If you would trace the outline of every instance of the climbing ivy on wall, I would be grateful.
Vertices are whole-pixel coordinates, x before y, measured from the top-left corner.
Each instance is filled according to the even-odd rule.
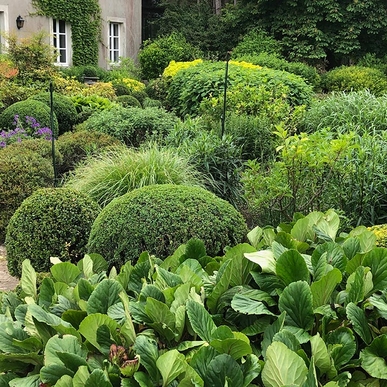
[[[39,14],[68,22],[71,26],[72,45],[73,57],[73,65],[79,66],[84,65],[97,65],[98,61],[98,44],[100,36],[101,24],[101,12],[98,0],[32,0],[32,4],[37,10]]]

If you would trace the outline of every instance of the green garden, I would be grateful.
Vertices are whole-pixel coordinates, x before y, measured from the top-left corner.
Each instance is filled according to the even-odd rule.
[[[194,46],[182,34],[174,33],[143,43],[137,64],[126,57],[110,71],[89,65],[61,69],[53,65],[53,53],[38,34],[29,41],[11,41],[9,52],[0,57],[0,244],[6,245],[8,271],[21,282],[15,290],[0,293],[0,386],[23,387],[192,387],[294,387],[381,387],[387,384],[387,259],[386,239],[387,194],[387,68],[383,59],[371,53],[360,55],[354,63],[322,69],[312,63],[312,53],[289,56],[289,39],[281,43],[259,29],[243,35],[225,58],[210,57],[203,47]],[[85,75],[99,78],[91,86],[83,82]]]

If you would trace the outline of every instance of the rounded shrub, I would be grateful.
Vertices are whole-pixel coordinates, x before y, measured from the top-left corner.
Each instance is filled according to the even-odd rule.
[[[11,275],[21,277],[21,266],[24,259],[29,259],[35,270],[41,272],[50,271],[50,257],[57,257],[62,260],[76,262],[82,258],[86,251],[86,245],[91,227],[100,210],[99,206],[86,195],[67,188],[44,188],[36,191],[22,203],[10,220],[7,230],[6,238],[8,269]]]
[[[303,78],[307,83],[311,85],[316,89],[319,89],[321,80],[316,68],[300,62],[290,62],[280,57],[275,54],[270,54],[265,52],[261,52],[263,53],[252,55],[251,54],[239,56],[235,60],[241,61],[245,61],[257,65],[266,67],[277,70],[281,70],[289,72],[299,76]]]
[[[121,95],[117,97],[116,102],[118,103],[124,107],[137,107],[141,108],[142,107],[140,102],[134,97],[131,95]]]
[[[14,129],[19,122],[29,135],[33,135],[37,129],[35,125],[39,124],[39,128],[48,127],[52,129],[54,133],[58,134],[58,121],[54,112],[53,121],[53,128],[51,128],[50,112],[50,108],[45,103],[35,100],[30,99],[18,102],[17,102],[5,109],[0,115],[0,128],[7,130]],[[35,124],[31,125],[26,122],[26,117],[33,117]],[[18,117],[18,122],[15,120],[15,116]]]
[[[179,156],[175,150],[161,149],[154,144],[139,150],[123,146],[111,149],[103,154],[87,159],[85,163],[77,167],[66,183],[67,186],[89,195],[102,206],[106,206],[113,199],[133,190],[144,186],[158,184],[175,184],[204,186],[204,178],[189,162],[188,157]]]
[[[237,244],[244,240],[247,233],[247,227],[241,214],[229,203],[202,188],[168,184],[149,186],[137,189],[114,200],[101,211],[92,227],[88,244],[88,251],[102,254],[111,266],[119,267],[129,260],[135,261],[144,250],[161,258],[166,258],[180,245],[195,237],[202,240],[206,247],[208,255],[215,256],[222,253],[225,247]]]
[[[78,118],[78,114],[74,104],[72,100],[68,97],[58,93],[53,93],[53,109],[56,115],[58,122],[59,130],[59,134],[63,134],[65,132],[70,131],[77,122]],[[37,94],[31,97],[31,99],[40,101],[44,103],[50,108],[50,94],[45,92]]]
[[[167,104],[175,111],[177,115],[183,117],[187,115],[198,115],[200,105],[205,98],[210,100],[222,98],[224,90],[224,63],[220,62],[213,63],[207,61],[185,69],[178,71],[171,81],[168,88],[167,95]],[[254,93],[254,89],[263,88],[268,91],[272,97],[281,97],[286,88],[286,101],[293,106],[308,104],[312,96],[312,87],[305,82],[300,76],[283,71],[275,70],[259,66],[246,62],[230,61],[228,76],[228,92],[232,92],[234,88],[239,89],[244,89]]]
[[[30,149],[26,149],[22,143],[8,146],[0,151],[0,242],[3,242],[5,237],[5,230],[10,218],[26,197],[30,196],[36,189],[44,187],[49,187],[53,185],[53,168],[51,160]],[[34,140],[28,140],[27,143]]]
[[[233,58],[243,55],[251,55],[263,53],[273,54],[279,56],[281,55],[281,43],[269,35],[264,31],[256,28],[251,30],[246,34],[244,35],[242,39],[233,50],[232,53]]]
[[[141,67],[142,75],[143,79],[147,79],[149,80],[157,78],[162,74],[164,70],[172,60],[179,61],[189,61],[197,58],[201,56],[201,51],[186,41],[183,35],[177,33],[173,33],[169,35],[160,37],[152,41],[152,40],[145,41],[142,48],[139,53],[139,60]]]
[[[75,166],[88,157],[96,153],[99,153],[105,149],[114,146],[122,144],[119,140],[107,134],[93,131],[88,131],[80,130],[82,131],[70,132],[65,133],[59,137],[56,143],[57,148],[61,154],[62,160],[59,171],[60,174],[64,174],[75,168]]]
[[[155,139],[162,139],[179,120],[174,114],[159,108],[146,108],[144,109],[136,107],[125,108],[121,106],[116,106],[111,109],[96,113],[86,120],[82,125],[82,130],[97,131],[103,133],[110,134],[124,143],[129,146],[137,147],[146,140]]]
[[[356,66],[344,66],[342,67],[336,68],[326,73],[322,78],[323,87],[327,92],[338,91],[358,91],[367,89],[378,96],[387,92],[387,76],[380,70],[375,68]]]

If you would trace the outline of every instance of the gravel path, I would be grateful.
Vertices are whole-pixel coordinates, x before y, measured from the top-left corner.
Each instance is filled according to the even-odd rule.
[[[15,278],[10,276],[7,269],[6,252],[6,250],[4,246],[0,245],[0,291],[4,291],[13,290],[15,289],[19,282],[19,280]]]

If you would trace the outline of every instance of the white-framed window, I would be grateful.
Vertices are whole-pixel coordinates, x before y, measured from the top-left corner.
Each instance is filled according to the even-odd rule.
[[[53,45],[56,49],[57,53],[57,58],[56,63],[59,65],[69,65],[70,59],[70,48],[68,43],[69,41],[69,27],[65,21],[57,19],[53,19],[53,29],[52,27],[53,35]]]
[[[122,23],[114,21],[110,21],[109,24],[109,37],[108,35],[109,41],[108,49],[109,51],[109,61],[115,63],[119,62],[120,58],[122,55],[121,46],[122,48]]]

